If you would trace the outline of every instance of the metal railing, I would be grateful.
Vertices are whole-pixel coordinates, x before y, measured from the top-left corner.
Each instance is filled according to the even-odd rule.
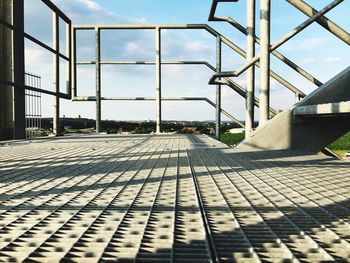
[[[20,72],[16,68],[13,74],[21,76],[17,78],[15,76],[11,79],[1,79],[0,84],[13,87],[17,90],[25,90],[55,96],[53,130],[56,135],[59,135],[58,127],[60,106],[59,99],[71,99],[71,89],[72,53],[71,49],[72,45],[72,24],[70,19],[58,8],[49,0],[40,0],[52,11],[53,19],[53,48],[24,31],[24,0],[13,1],[13,9],[12,11],[15,17],[12,24],[4,19],[0,18],[0,25],[3,26],[12,31],[14,42],[14,48],[18,54],[13,60],[18,62],[19,67],[24,68],[24,54],[25,50],[24,43],[24,39],[26,39],[37,45],[53,54],[53,89],[52,91],[44,89],[40,87],[29,85],[25,82],[24,72]],[[60,92],[60,58],[67,62],[67,66],[66,93]],[[66,54],[62,53],[59,46],[60,40],[60,18],[66,25]],[[21,127],[25,128],[25,123],[18,123]],[[22,107],[24,112],[24,105],[18,107]],[[18,50],[22,50],[24,52],[18,52]],[[23,93],[23,99],[25,94]]]
[[[162,112],[161,105],[161,101],[169,100],[166,98],[162,98],[161,93],[162,86],[161,79],[161,65],[204,65],[216,73],[220,72],[221,68],[222,53],[221,48],[223,43],[232,50],[245,57],[246,55],[245,51],[211,27],[205,24],[154,25],[126,25],[122,25],[73,25],[73,35],[72,40],[73,46],[72,50],[73,56],[73,60],[72,93],[74,101],[96,101],[96,131],[100,132],[101,112],[101,101],[106,100],[141,100],[133,98],[107,97],[101,97],[101,65],[156,65],[156,97],[151,100],[155,100],[157,105],[157,114],[156,119],[157,127],[156,131],[160,133],[161,129]],[[101,60],[101,39],[100,35],[102,30],[141,30],[154,30],[156,38],[156,57],[155,61],[107,61]],[[216,38],[216,66],[214,66],[207,61],[162,61],[161,38],[161,31],[164,29],[204,30]],[[77,65],[95,65],[96,77],[96,92],[95,96],[78,96],[77,87]],[[79,30],[95,30],[95,36],[96,52],[94,61],[77,61],[77,45],[76,38]],[[216,95],[216,102],[211,101],[207,98],[194,98],[190,99],[181,97],[174,99],[175,101],[186,100],[200,100],[205,101],[216,108],[216,136],[220,138],[220,132],[221,114],[223,114],[243,127],[243,123],[221,108],[221,83],[217,86]],[[227,85],[241,96],[246,99],[246,89],[229,78],[222,78],[223,84]],[[295,92],[303,95],[305,94],[276,73],[271,71],[272,76],[283,85]],[[260,103],[258,98],[254,98],[254,105],[259,107]],[[269,111],[272,116],[276,114],[275,110],[270,107]]]
[[[25,89],[25,107],[26,129],[26,139],[33,139],[41,136],[41,120],[42,116],[41,112],[42,108],[41,101],[42,95],[41,97],[41,92]],[[35,74],[25,73],[25,85],[29,87],[33,87],[39,90],[41,89],[41,77]]]
[[[269,78],[275,76],[271,74],[270,65],[270,54],[275,56],[302,76],[317,86],[321,86],[323,83],[275,49],[279,47],[302,31],[314,22],[318,23],[346,44],[350,45],[350,34],[324,15],[345,0],[335,0],[319,11],[313,8],[302,0],[285,0],[290,4],[308,16],[309,18],[301,24],[272,45],[270,45],[270,26],[271,0],[260,0],[260,14],[261,12],[260,24],[262,35],[260,40],[255,34],[255,11],[256,0],[247,0],[247,29],[230,17],[220,17],[214,16],[219,2],[237,2],[237,0],[213,0],[209,16],[209,21],[225,21],[247,36],[247,63],[236,71],[219,72],[213,75],[210,79],[209,84],[220,84],[229,85],[227,81],[223,81],[222,78],[237,77],[247,70],[246,121],[246,137],[248,137],[253,127],[254,117],[254,105],[255,97],[254,93],[255,87],[255,76],[254,65],[261,67],[260,99],[261,103],[260,116],[260,124],[264,124],[270,117],[269,111],[270,99],[270,82]],[[298,100],[306,96],[297,89],[289,89],[294,92],[297,99]],[[260,55],[255,55],[255,43],[260,44],[261,50]]]

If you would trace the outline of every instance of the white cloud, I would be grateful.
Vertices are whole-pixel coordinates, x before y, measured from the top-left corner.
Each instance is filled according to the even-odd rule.
[[[129,42],[128,44],[127,42],[126,49],[128,52],[134,52],[138,50],[139,48],[138,44],[134,42]]]
[[[331,63],[340,61],[342,59],[339,57],[326,57],[325,61]]]
[[[282,46],[281,50],[282,49],[285,51],[307,50],[308,50],[321,46],[327,41],[325,38],[305,38],[307,39],[299,40],[292,40],[286,44]]]
[[[195,42],[187,42],[184,44],[184,48],[186,51],[193,52],[202,52],[211,48],[209,47],[202,42],[197,41]]]
[[[91,0],[79,0],[77,1],[84,5],[89,9],[94,10],[92,11],[97,11],[101,10],[101,6],[95,2]]]
[[[304,64],[305,63],[307,64],[312,63],[316,61],[314,58],[305,58],[304,60]]]

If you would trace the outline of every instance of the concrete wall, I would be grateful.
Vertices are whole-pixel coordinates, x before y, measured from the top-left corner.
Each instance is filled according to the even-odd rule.
[[[269,150],[284,149],[296,149],[309,151],[315,153],[323,149],[350,130],[350,120],[349,116],[340,116],[329,118],[322,117],[304,118],[297,118],[293,116],[293,108],[300,106],[312,105],[316,104],[350,100],[350,67],[349,67],[309,95],[291,109],[282,112],[252,133],[250,137],[244,141],[239,145],[239,149],[244,150],[254,150],[265,149]]]
[[[14,134],[13,107],[13,88],[8,86],[2,85],[0,83],[0,140],[5,140],[12,139]],[[0,79],[10,81],[12,80],[12,32],[0,24],[0,61],[1,65],[0,70]],[[6,1],[0,0],[0,14],[1,18],[10,23],[12,19],[11,12],[12,8],[11,1]]]
[[[22,86],[25,84],[24,37],[19,34],[13,34],[11,30],[4,26],[0,25],[0,60],[1,64],[0,71],[0,79],[18,84],[16,87],[1,85],[0,94],[0,140],[19,139],[25,138],[25,90]],[[24,31],[24,4],[23,0],[0,0],[0,14],[1,18],[11,24],[20,31]]]

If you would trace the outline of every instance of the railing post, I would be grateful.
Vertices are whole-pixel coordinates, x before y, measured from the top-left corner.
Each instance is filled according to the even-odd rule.
[[[57,53],[53,55],[53,87],[55,94],[56,92],[54,99],[54,107],[53,128],[53,132],[55,136],[59,136],[60,134],[59,120],[60,114],[60,100],[59,96],[60,86],[60,70],[59,57],[58,53]],[[57,13],[53,12],[53,45],[55,52],[59,52],[60,48],[59,37],[59,17]]]
[[[219,141],[220,140],[221,134],[220,130],[221,118],[221,86],[219,83],[216,87],[216,128],[215,126],[216,137]],[[221,72],[221,56],[222,46],[221,39],[218,35],[217,37],[216,46],[216,72]]]
[[[269,117],[270,92],[270,78],[269,74],[270,68],[270,12],[271,4],[270,0],[260,0],[260,21],[261,41],[260,46],[261,52],[260,65],[260,90],[259,94],[260,100],[260,112],[259,125],[262,125],[268,121]]]
[[[156,132],[157,134],[161,132],[161,121],[162,117],[161,104],[161,28],[157,26],[156,31]]]
[[[100,46],[100,30],[97,26],[95,29],[96,39],[96,56],[95,60],[96,70],[96,133],[99,133],[101,130],[101,73],[100,54],[101,49]]]
[[[246,110],[245,133],[245,138],[248,138],[254,126],[254,112],[255,100],[254,102],[255,96],[255,64],[247,70],[247,80],[246,103]],[[247,53],[246,57],[247,61],[251,60],[255,55],[255,12],[256,0],[247,0]]]
[[[76,39],[76,30],[74,27],[72,30],[72,47],[71,52],[72,52],[71,56],[72,62],[72,67],[71,71],[72,75],[72,79],[71,86],[72,84],[72,89],[71,94],[72,92],[72,98],[76,97],[77,95],[77,66],[76,62],[77,62],[76,52],[77,48]]]
[[[66,91],[67,94],[70,98],[71,100],[72,96],[72,60],[73,62],[72,55],[72,28],[71,24],[67,24],[66,27],[66,54],[69,59],[68,63],[67,61],[67,66]]]

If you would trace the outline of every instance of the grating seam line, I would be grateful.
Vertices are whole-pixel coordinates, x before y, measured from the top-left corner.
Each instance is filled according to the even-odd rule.
[[[232,212],[233,212],[243,231],[259,256],[261,258],[265,258],[270,261],[285,260],[295,261],[296,260],[293,254],[287,246],[283,243],[281,241],[276,234],[264,220],[254,206],[236,186],[228,178],[217,163],[215,158],[209,157],[208,152],[201,152],[196,153],[202,161],[203,164],[214,181],[216,185],[220,190]],[[241,214],[239,211],[239,206],[245,207],[249,210],[244,209]],[[257,224],[254,228],[254,232],[252,232],[252,223]],[[261,242],[264,241],[264,246],[262,247]],[[205,156],[200,156],[202,154]]]
[[[216,160],[228,168],[229,172],[224,172],[231,182],[233,184],[240,188],[242,192],[246,192],[245,197],[253,203],[257,203],[254,207],[262,216],[266,223],[270,226],[272,230],[276,232],[281,239],[293,253],[296,258],[303,261],[310,256],[312,260],[316,260],[315,256],[321,260],[333,260],[333,258],[313,240],[310,236],[306,234],[285,214],[281,208],[273,202],[274,197],[269,198],[269,192],[263,192],[258,189],[265,189],[260,187],[254,186],[254,179],[262,181],[258,178],[249,179],[245,178],[244,173],[251,173],[245,170],[243,172],[235,170],[240,167],[239,163],[233,161],[221,155],[216,153]],[[273,217],[271,219],[271,213],[262,207],[260,201],[265,199],[268,202],[264,205],[271,205],[272,210],[278,212],[277,219]],[[255,197],[248,189],[249,189],[259,194]],[[234,167],[229,164],[230,160],[236,165]],[[239,184],[242,179],[243,185]],[[306,244],[303,240],[310,243]],[[314,248],[314,250],[309,250],[310,248]],[[318,256],[316,255],[322,253]]]
[[[203,204],[208,220],[208,225],[211,230],[211,237],[217,252],[218,261],[235,260],[240,261],[242,260],[247,262],[250,261],[259,262],[260,260],[249,240],[245,234],[239,226],[238,222],[228,205],[219,188],[215,184],[214,180],[208,176],[208,172],[205,168],[197,163],[201,161],[189,151],[189,157],[191,158],[191,162],[193,166],[194,175],[198,181],[198,188],[203,198]],[[237,246],[227,245],[229,244],[236,244]]]

